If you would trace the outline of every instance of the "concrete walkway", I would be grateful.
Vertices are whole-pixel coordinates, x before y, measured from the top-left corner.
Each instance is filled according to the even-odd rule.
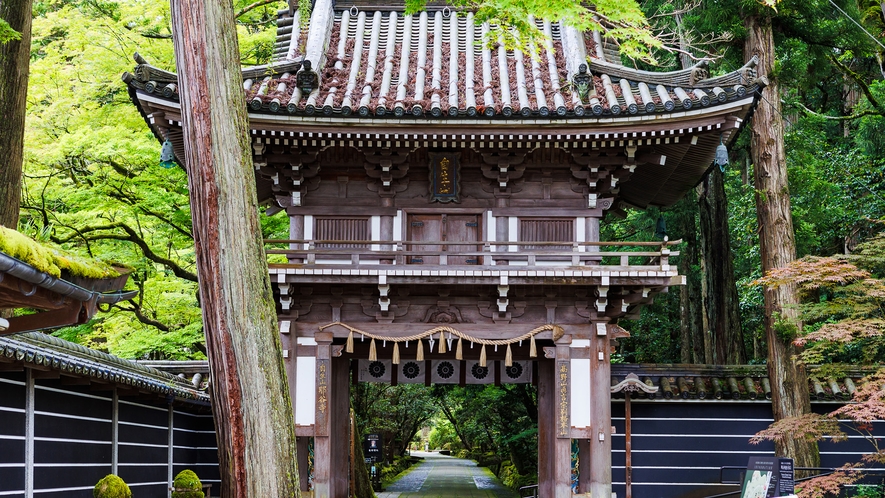
[[[415,498],[419,497],[436,498],[515,498],[517,494],[505,488],[496,477],[486,469],[477,467],[475,462],[434,453],[412,452],[412,455],[425,458],[423,462],[412,471],[389,486],[384,492],[376,493],[377,498]]]

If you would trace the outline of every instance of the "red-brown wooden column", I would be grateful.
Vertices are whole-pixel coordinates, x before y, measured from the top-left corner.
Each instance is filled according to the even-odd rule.
[[[589,443],[590,449],[590,496],[610,498],[612,485],[611,458],[611,386],[610,341],[609,336],[596,334],[591,341],[591,382],[592,410],[594,423],[592,436]],[[600,332],[606,329],[604,324]]]
[[[331,333],[317,333],[316,394],[315,447],[314,458],[314,498],[334,498],[347,496],[348,491],[349,441],[349,363],[347,359],[332,358]]]
[[[570,359],[569,346],[556,346],[556,360],[538,359],[538,427],[539,431],[538,440],[539,447],[538,452],[539,496],[553,498],[566,498],[572,495],[570,486],[571,474],[571,452],[569,391]]]

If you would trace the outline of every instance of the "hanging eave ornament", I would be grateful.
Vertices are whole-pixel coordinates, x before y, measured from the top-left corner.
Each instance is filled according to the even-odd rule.
[[[175,163],[175,159],[173,145],[169,139],[167,134],[166,139],[162,145],[160,157],[160,166],[168,169],[174,167]]]
[[[728,152],[727,147],[724,145],[722,135],[720,135],[720,142],[716,149],[714,164],[718,166],[721,172],[725,172],[725,166],[729,163]]]
[[[664,218],[662,214],[661,214],[656,222],[655,235],[656,238],[662,240],[667,240],[667,236],[666,223]]]

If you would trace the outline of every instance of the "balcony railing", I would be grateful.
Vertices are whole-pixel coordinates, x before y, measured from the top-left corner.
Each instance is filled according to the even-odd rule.
[[[670,249],[682,240],[655,242],[581,242],[561,241],[539,242],[534,241],[504,242],[476,241],[388,241],[366,240],[303,240],[269,239],[265,241],[267,255],[285,255],[288,264],[350,266],[397,265],[431,267],[438,269],[473,267],[515,266],[526,267],[569,267],[602,266],[609,270],[621,268],[637,271],[670,271],[669,258],[680,253]]]

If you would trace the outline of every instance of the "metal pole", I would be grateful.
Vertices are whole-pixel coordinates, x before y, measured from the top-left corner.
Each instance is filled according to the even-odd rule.
[[[625,396],[625,474],[626,498],[632,498],[632,472],[631,449],[631,393],[626,391]]]

